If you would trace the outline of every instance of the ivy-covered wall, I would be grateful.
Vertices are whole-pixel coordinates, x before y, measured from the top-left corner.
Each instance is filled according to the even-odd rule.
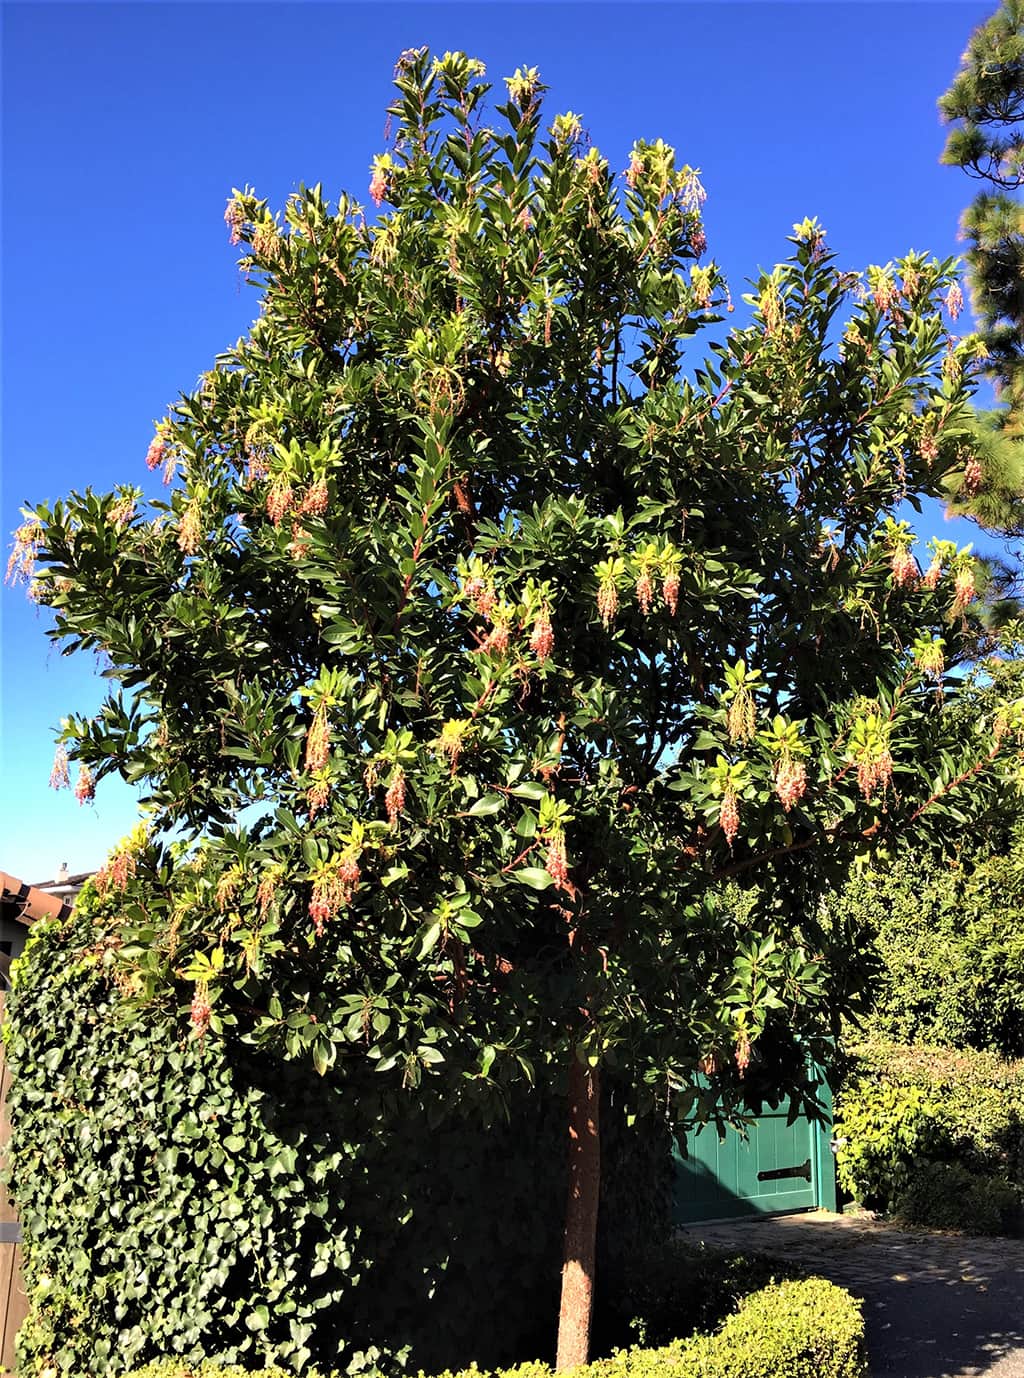
[[[5,1031],[12,1073],[10,1189],[24,1227],[26,1284],[32,1308],[20,1339],[23,1373],[34,1376],[47,1368],[111,1375],[166,1353],[257,1366],[270,1361],[352,1372],[375,1366],[438,1369],[475,1359],[489,1366],[549,1355],[553,1347],[565,1181],[564,1112],[558,1097],[537,1095],[510,1105],[508,1126],[486,1134],[465,1120],[434,1123],[419,1093],[383,1096],[368,1075],[319,1077],[304,1063],[280,1063],[231,1042],[182,1040],[180,1028],[149,1014],[129,1016],[113,979],[115,937],[102,903],[87,894],[71,921],[37,925],[18,968]],[[607,1165],[617,1184],[604,1213],[605,1254],[667,1227],[668,1155],[661,1140],[627,1131],[612,1097],[605,1119],[611,1131]]]

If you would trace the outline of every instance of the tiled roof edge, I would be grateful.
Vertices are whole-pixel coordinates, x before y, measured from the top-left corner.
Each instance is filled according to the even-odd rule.
[[[0,888],[3,905],[14,907],[16,919],[27,926],[43,918],[52,917],[63,919],[71,914],[71,906],[63,901],[60,896],[50,894],[38,887],[31,886],[5,872],[0,871]]]

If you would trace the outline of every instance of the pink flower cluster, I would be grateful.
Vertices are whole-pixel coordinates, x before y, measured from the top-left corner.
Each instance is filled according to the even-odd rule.
[[[95,796],[95,782],[91,772],[87,766],[83,764],[80,768],[78,778],[74,790],[74,794],[80,805],[92,801]]]
[[[396,766],[392,774],[385,797],[385,808],[388,820],[390,826],[395,826],[405,807],[406,799],[406,780],[404,772],[400,766]]]
[[[545,869],[557,888],[562,889],[567,888],[569,880],[569,871],[564,836],[561,832],[555,832],[550,838],[548,844]]]
[[[775,768],[775,791],[785,811],[789,812],[803,797],[806,791],[807,783],[805,766],[801,761],[790,758],[781,760]]]
[[[719,813],[719,823],[730,849],[739,831],[739,808],[737,795],[733,789],[729,788],[725,791]]]

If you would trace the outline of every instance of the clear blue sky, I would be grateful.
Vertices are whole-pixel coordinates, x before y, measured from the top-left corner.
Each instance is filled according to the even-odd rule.
[[[21,503],[55,498],[68,488],[150,481],[143,463],[153,421],[252,321],[257,297],[240,283],[221,217],[230,188],[250,183],[277,208],[301,180],[366,195],[371,156],[380,151],[394,59],[407,46],[465,50],[484,60],[496,82],[522,64],[538,66],[552,90],[550,111],[574,109],[612,165],[625,168],[633,138],[664,138],[704,174],[709,249],[726,270],[737,298],[750,273],[785,256],[791,225],[809,214],[821,218],[845,268],[858,269],[914,249],[955,253],[958,214],[973,192],[965,176],[937,164],[943,138],[934,103],[951,78],[970,33],[996,6],[992,3],[829,3],[530,3],[400,4],[226,3],[20,4],[7,2],[0,12],[3,46],[3,533],[11,532]],[[0,867],[30,881],[46,879],[65,858],[73,870],[92,869],[135,820],[133,790],[105,781],[93,807],[47,789],[54,729],[67,711],[93,711],[103,693],[90,657],[63,660],[45,638],[45,623],[17,589],[3,590]]]

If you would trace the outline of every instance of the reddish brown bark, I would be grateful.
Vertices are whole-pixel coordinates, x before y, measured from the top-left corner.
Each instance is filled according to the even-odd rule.
[[[596,1240],[600,1178],[600,1070],[580,1063],[574,1049],[569,1071],[569,1182],[564,1241],[561,1300],[555,1371],[562,1372],[587,1362],[594,1296]]]

